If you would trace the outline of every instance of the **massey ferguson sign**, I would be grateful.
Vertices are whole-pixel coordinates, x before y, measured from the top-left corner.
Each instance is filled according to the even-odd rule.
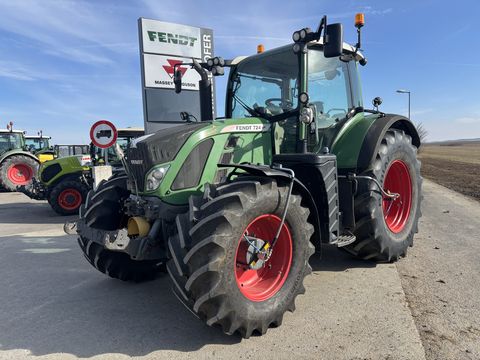
[[[152,132],[152,126],[156,129],[162,128],[156,125],[154,126],[148,123],[174,123],[180,121],[180,111],[186,111],[199,118],[200,108],[199,92],[198,82],[200,78],[196,71],[189,66],[180,64],[191,63],[192,58],[202,62],[213,56],[213,30],[148,19],[139,18],[139,31],[142,75],[145,127],[147,132]],[[174,94],[173,72],[175,67],[182,72],[182,94]]]
[[[192,61],[184,58],[172,56],[155,55],[149,54],[144,54],[144,68],[146,76],[145,79],[145,86],[148,88],[157,88],[174,89],[173,77],[174,73],[174,65]],[[182,90],[198,90],[198,84],[200,77],[196,71],[190,68],[190,66],[185,66],[177,65],[177,70],[181,71],[183,76],[182,79]]]

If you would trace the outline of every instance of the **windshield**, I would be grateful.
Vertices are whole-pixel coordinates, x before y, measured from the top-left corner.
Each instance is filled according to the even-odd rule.
[[[32,138],[30,139],[26,138],[25,141],[28,149],[31,150],[40,150],[46,148],[48,148],[49,144],[48,143],[48,139],[42,138],[44,139],[36,138]]]
[[[291,47],[287,47],[281,50],[271,53],[267,53],[247,59],[238,64],[231,76],[231,83],[229,87],[230,93],[230,112],[232,118],[252,117],[252,116],[269,118],[286,113],[291,112],[297,108],[298,84],[299,73],[298,56],[293,53]]]
[[[310,125],[310,130],[308,136],[308,150],[312,152],[318,152],[324,147],[331,147],[333,141],[345,122],[348,113],[354,108],[361,105],[360,94],[360,90],[356,88],[352,88],[351,80],[357,76],[356,64],[355,61],[343,61],[339,58],[326,58],[321,50],[316,48],[310,48],[308,54],[308,84],[309,104],[313,107],[314,113],[314,123]]]
[[[2,153],[9,150],[14,149],[22,148],[22,138],[21,134],[17,133],[4,133],[0,134],[0,153]]]
[[[117,155],[116,151],[115,150],[115,146],[112,146],[108,148],[107,147],[106,152],[108,157],[108,161],[110,165],[116,166],[120,166],[121,162]],[[120,137],[119,135],[116,142],[125,153],[127,149],[131,141],[131,140],[135,138],[130,136]],[[97,147],[95,147],[95,155],[97,160],[100,159],[104,159],[104,149],[101,149]]]

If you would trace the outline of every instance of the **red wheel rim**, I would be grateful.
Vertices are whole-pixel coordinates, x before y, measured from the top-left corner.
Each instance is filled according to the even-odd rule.
[[[291,266],[292,261],[293,245],[292,236],[287,224],[284,224],[271,256],[266,262],[264,266],[257,270],[248,268],[247,261],[247,252],[249,245],[242,234],[236,250],[235,261],[235,277],[238,288],[245,297],[252,301],[258,302],[267,300],[275,295],[281,288],[287,279]],[[256,218],[246,227],[245,234],[255,237],[269,243],[273,240],[280,225],[281,220],[277,215],[267,214]]]
[[[412,200],[412,183],[408,167],[406,163],[400,160],[395,160],[390,165],[386,173],[384,183],[384,190],[391,193],[396,193],[400,195],[395,199],[384,197],[383,200],[383,212],[385,221],[390,231],[397,234],[403,230],[409,218]]]
[[[7,173],[8,178],[13,184],[18,185],[24,185],[28,184],[31,180],[33,176],[33,169],[29,165],[25,164],[13,164],[8,168]]]
[[[66,189],[61,192],[58,197],[58,202],[61,207],[65,210],[74,210],[78,208],[81,204],[82,202],[82,196],[80,192],[78,190],[70,188],[71,189]]]

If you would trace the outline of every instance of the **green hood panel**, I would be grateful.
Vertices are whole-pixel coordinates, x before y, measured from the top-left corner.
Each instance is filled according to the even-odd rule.
[[[44,185],[48,186],[55,182],[63,176],[81,172],[90,170],[90,166],[81,165],[79,158],[81,155],[76,156],[72,156],[59,158],[41,164],[39,169],[38,176],[40,180]]]
[[[268,121],[258,118],[243,118],[241,119],[225,119],[207,122],[188,124],[175,127],[176,131],[162,130],[139,141],[133,148],[128,150],[128,160],[131,170],[138,182],[140,193],[150,196],[156,196],[171,204],[186,204],[190,195],[202,192],[204,183],[214,183],[223,179],[228,171],[218,168],[217,163],[240,163],[244,162],[270,164],[272,156],[271,131],[271,125]],[[142,149],[142,143],[150,142],[149,147],[154,147],[168,140],[172,141],[172,134],[189,133],[187,137],[174,157],[167,161],[157,162],[153,151],[147,151],[147,148]],[[146,191],[147,176],[154,167],[164,167],[168,165],[168,169],[159,187],[154,191]],[[198,179],[194,185],[187,188],[179,188],[173,184],[183,183],[176,178],[182,176]],[[208,148],[208,153],[195,153],[200,149],[199,145],[206,141],[212,142],[207,147],[203,144],[202,149]],[[198,126],[194,131],[190,131],[194,125]]]

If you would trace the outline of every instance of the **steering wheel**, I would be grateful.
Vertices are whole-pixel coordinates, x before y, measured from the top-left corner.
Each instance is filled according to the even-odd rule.
[[[270,98],[265,100],[265,104],[268,106],[279,107],[283,109],[284,107],[289,108],[293,107],[293,103],[292,101],[280,98]],[[274,102],[279,102],[279,104],[277,105],[272,103]]]

